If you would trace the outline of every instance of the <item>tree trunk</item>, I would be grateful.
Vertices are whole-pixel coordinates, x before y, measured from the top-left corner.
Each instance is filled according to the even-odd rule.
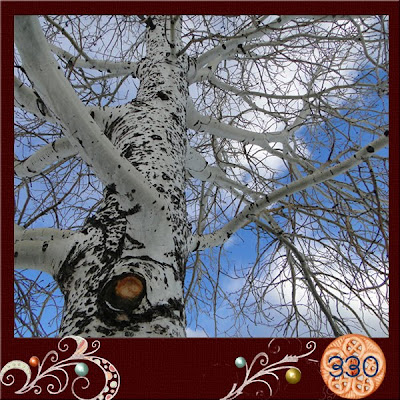
[[[187,74],[188,70],[188,59],[184,56],[176,57],[177,31],[169,17],[157,17],[147,18],[146,56],[138,65],[136,74],[140,80],[140,87],[136,99],[130,103],[117,109],[104,120],[104,133],[119,151],[120,155],[145,176],[148,184],[157,190],[159,198],[149,204],[143,201],[134,188],[130,193],[118,193],[118,187],[112,184],[105,187],[103,203],[96,214],[87,219],[81,232],[83,239],[75,243],[62,265],[56,277],[66,300],[60,336],[73,334],[94,337],[185,337],[185,316],[183,304],[183,290],[189,233],[185,199],[186,111],[188,92]]]

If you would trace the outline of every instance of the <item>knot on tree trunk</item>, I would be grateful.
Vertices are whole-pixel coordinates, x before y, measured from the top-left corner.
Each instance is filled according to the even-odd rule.
[[[126,273],[115,277],[105,284],[99,295],[99,308],[108,316],[115,315],[115,313],[132,313],[140,304],[146,292],[146,283],[144,278],[138,274]]]
[[[115,287],[115,292],[117,296],[122,299],[127,299],[132,300],[136,298],[142,293],[143,289],[143,285],[141,281],[137,277],[133,276],[127,276],[127,277],[120,279],[117,283]]]

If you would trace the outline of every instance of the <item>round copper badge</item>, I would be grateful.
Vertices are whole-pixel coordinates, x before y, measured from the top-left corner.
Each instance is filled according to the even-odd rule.
[[[321,374],[325,383],[332,392],[343,398],[352,399],[360,399],[368,396],[377,390],[384,378],[386,370],[386,361],[383,353],[379,346],[370,338],[356,334],[349,334],[338,338],[331,342],[325,350],[321,360]]]

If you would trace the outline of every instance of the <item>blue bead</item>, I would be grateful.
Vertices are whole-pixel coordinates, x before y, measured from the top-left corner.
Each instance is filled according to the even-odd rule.
[[[89,371],[89,370],[88,366],[84,363],[77,363],[75,367],[75,373],[79,376],[83,377],[87,375]]]
[[[236,367],[241,368],[243,368],[246,364],[246,360],[242,357],[237,357],[235,361],[235,363]]]

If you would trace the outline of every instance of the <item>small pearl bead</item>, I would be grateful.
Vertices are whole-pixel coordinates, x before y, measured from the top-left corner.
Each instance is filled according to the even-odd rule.
[[[241,368],[243,368],[246,364],[246,360],[242,357],[237,357],[235,361],[235,363],[236,367]]]
[[[83,377],[87,375],[89,370],[88,366],[84,363],[77,363],[75,367],[75,372],[78,376],[82,376]]]

